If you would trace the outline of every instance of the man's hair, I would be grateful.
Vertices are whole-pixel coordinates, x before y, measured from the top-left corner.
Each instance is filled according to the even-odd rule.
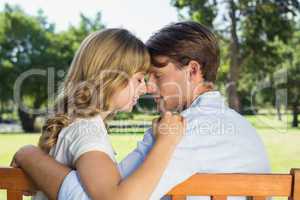
[[[183,66],[188,64],[192,60],[197,61],[201,66],[201,70],[203,74],[205,81],[215,82],[219,65],[220,56],[218,42],[216,36],[206,27],[198,23],[190,21],[185,21],[171,24],[163,28],[153,35],[150,38],[146,43],[146,45],[151,55],[152,59],[152,64],[156,67],[162,67],[168,64],[168,62],[173,62],[176,64]],[[157,56],[166,56],[170,59],[168,61],[163,63],[159,63],[155,58]]]

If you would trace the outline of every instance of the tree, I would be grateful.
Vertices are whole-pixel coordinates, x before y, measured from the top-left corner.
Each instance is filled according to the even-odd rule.
[[[229,68],[227,80],[227,93],[229,106],[239,112],[243,112],[243,108],[240,102],[240,96],[245,97],[245,91],[243,87],[251,85],[247,88],[248,92],[254,81],[245,80],[244,77],[249,78],[249,76],[240,76],[241,73],[251,73],[259,79],[264,77],[267,72],[272,71],[272,66],[280,59],[276,53],[276,49],[273,49],[272,43],[276,38],[286,43],[291,36],[293,32],[292,24],[296,15],[299,11],[300,6],[298,0],[225,0],[173,0],[172,4],[180,10],[187,11],[188,17],[195,21],[200,22],[214,29],[221,39],[225,41],[229,46],[228,50]],[[247,84],[240,85],[245,82]]]
[[[300,24],[297,25],[297,31],[295,31],[293,36],[286,45],[280,41],[279,44],[281,47],[278,52],[284,61],[280,69],[285,71],[286,75],[286,80],[279,84],[278,87],[282,88],[287,90],[287,106],[291,108],[292,112],[292,127],[298,127],[299,123],[298,116],[300,112],[299,110],[300,104],[300,48]]]
[[[37,16],[31,16],[26,14],[19,7],[6,4],[4,10],[0,15],[0,71],[1,73],[0,78],[3,78],[5,84],[0,86],[0,91],[4,94],[0,101],[4,101],[8,99],[13,100],[14,86],[16,81],[23,73],[34,69],[44,71],[43,76],[29,76],[23,83],[19,92],[20,96],[20,102],[14,102],[18,104],[18,114],[24,131],[29,132],[34,131],[34,123],[38,114],[22,109],[22,104],[33,109],[47,108],[49,96],[48,91],[48,86],[49,70],[54,68],[55,74],[54,86],[57,90],[59,79],[63,79],[56,72],[60,70],[66,71],[71,62],[77,48],[84,37],[92,31],[103,28],[100,20],[100,16],[99,12],[96,17],[91,19],[82,15],[79,27],[73,26],[68,30],[58,33],[55,32],[55,25],[47,22],[47,18],[44,16],[42,11],[39,11]],[[53,96],[54,94],[49,94]]]

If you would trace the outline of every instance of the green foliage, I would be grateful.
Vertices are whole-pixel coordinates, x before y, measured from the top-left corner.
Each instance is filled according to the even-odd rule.
[[[218,86],[225,85],[229,82],[236,82],[238,93],[241,98],[242,106],[250,105],[251,91],[257,87],[257,83],[263,80],[267,77],[271,77],[282,65],[289,66],[289,72],[297,73],[299,72],[291,69],[299,69],[295,60],[292,68],[290,63],[286,62],[286,58],[282,55],[287,53],[287,49],[282,49],[282,46],[289,46],[293,48],[291,43],[299,46],[299,42],[291,42],[300,36],[294,34],[297,24],[299,25],[300,5],[299,0],[236,0],[238,1],[231,0],[227,1],[219,0],[171,0],[172,4],[178,9],[180,14],[187,13],[189,19],[202,23],[212,28],[217,34],[221,40],[222,64],[220,71]],[[268,100],[274,101],[274,91],[261,91],[270,97]],[[234,81],[231,77],[232,75],[230,72],[232,68],[237,68],[235,72],[238,78]],[[232,65],[234,59],[238,62],[237,66]],[[234,43],[238,49],[232,48]],[[292,57],[297,58],[294,52]],[[285,52],[279,53],[280,49]],[[236,34],[237,38],[233,38]]]
[[[58,89],[58,84],[63,79],[75,53],[81,42],[90,32],[104,28],[101,22],[101,14],[98,12],[94,18],[90,18],[82,14],[79,26],[71,26],[68,30],[61,32],[55,32],[55,25],[48,22],[47,17],[43,15],[43,10],[39,10],[36,16],[27,15],[20,7],[6,4],[3,11],[0,14],[0,78],[2,83],[0,86],[0,102],[6,102],[11,101],[16,90],[13,88],[16,80],[24,73],[34,69],[39,70],[42,75],[33,75],[29,77],[24,81],[20,90],[21,101],[28,107],[38,109],[42,107],[46,107],[50,98],[56,94],[48,94],[49,84],[53,84],[55,89]],[[33,124],[36,116],[27,113],[19,113],[22,124]],[[51,72],[54,76],[54,80],[50,83],[48,79]],[[27,118],[31,120],[24,122],[22,118]]]

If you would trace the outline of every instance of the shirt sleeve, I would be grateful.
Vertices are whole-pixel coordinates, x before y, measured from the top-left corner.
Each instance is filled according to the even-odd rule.
[[[129,154],[119,163],[118,168],[123,179],[124,178],[125,178],[132,174],[143,162],[145,158],[148,153],[152,148],[154,144],[155,140],[152,132],[152,128],[151,128],[147,130],[144,136],[143,140],[138,142],[136,149],[135,149]]]
[[[77,172],[73,170],[65,177],[61,186],[59,190],[58,196],[58,200],[72,200],[76,199],[85,200],[90,200],[90,198],[85,190],[81,184],[79,176]]]
[[[75,163],[78,158],[85,153],[89,152],[90,151],[100,151],[107,154],[114,162],[116,162],[113,149],[107,135],[106,131],[102,129],[98,126],[94,126],[91,124],[82,124],[78,126],[77,126],[72,135],[72,138],[69,138],[69,142],[70,142],[68,150],[69,155],[73,168],[75,165]]]

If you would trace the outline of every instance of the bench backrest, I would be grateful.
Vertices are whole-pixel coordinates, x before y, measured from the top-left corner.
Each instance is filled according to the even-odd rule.
[[[198,174],[191,177],[171,190],[168,194],[172,196],[172,200],[185,200],[187,195],[196,196],[212,196],[212,200],[225,200],[227,196],[248,196],[253,197],[254,200],[263,200],[271,196],[280,196],[289,197],[290,200],[300,200],[300,169],[292,169],[290,174]],[[21,169],[5,167],[0,168],[0,189],[7,190],[7,200],[21,200],[22,198],[23,191],[33,190],[34,186],[27,176],[23,173]]]
[[[24,174],[22,170],[18,168],[2,167],[0,167],[0,189],[6,190],[7,192],[7,200],[22,200],[22,197],[23,191],[27,191],[31,190],[35,187],[34,186],[28,177]]]

